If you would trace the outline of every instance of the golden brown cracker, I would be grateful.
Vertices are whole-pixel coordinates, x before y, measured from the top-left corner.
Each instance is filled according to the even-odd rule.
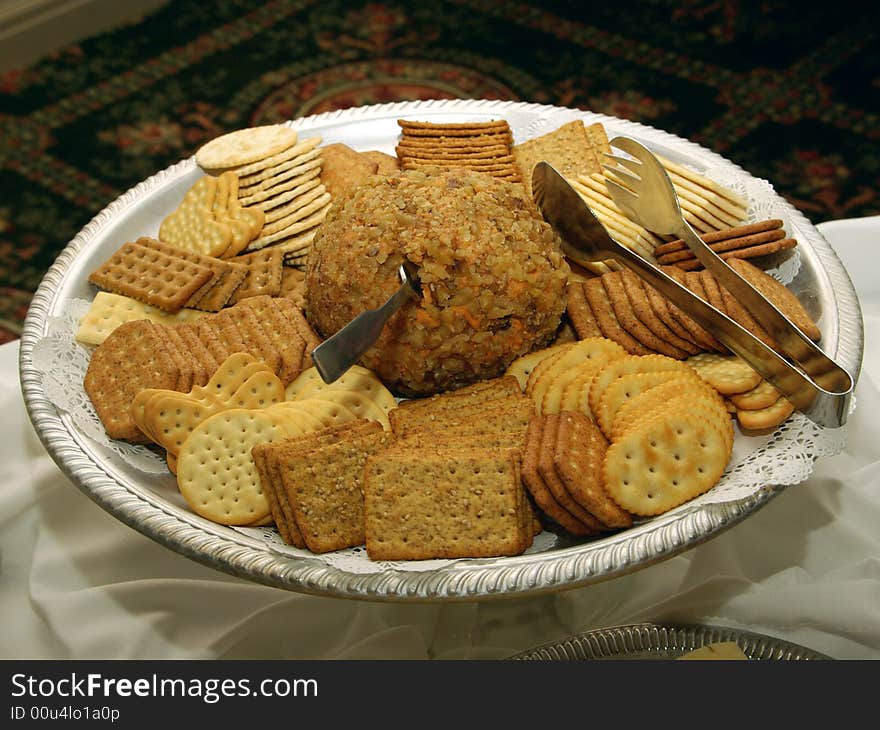
[[[92,354],[84,380],[84,387],[109,437],[143,444],[145,437],[133,421],[130,411],[131,403],[139,391],[148,388],[174,389],[179,380],[179,372],[160,334],[160,327],[147,320],[139,320],[120,324]]]
[[[625,330],[617,319],[610,300],[607,294],[601,276],[594,279],[584,282],[584,290],[586,298],[595,317],[603,336],[617,343],[629,353],[636,355],[646,355],[652,352]]]
[[[522,492],[518,460],[514,451],[500,449],[483,450],[435,449],[420,453],[404,450],[382,451],[368,459],[365,471],[365,513],[367,554],[373,560],[401,560],[443,558],[488,557],[520,554],[525,548]]]
[[[811,340],[818,341],[821,337],[821,332],[815,322],[795,294],[783,284],[762,270],[745,260],[732,259],[727,262],[736,272],[769,300]]]
[[[254,253],[240,256],[235,259],[236,263],[246,266],[246,276],[239,286],[234,289],[227,303],[234,304],[246,298],[261,295],[277,296],[281,290],[283,262],[283,251],[270,249],[266,249]]]
[[[592,514],[599,523],[607,528],[624,528],[633,525],[632,516],[617,505],[607,492],[604,485],[604,463],[608,442],[592,420],[581,413],[565,412],[560,417],[558,434],[553,456],[553,462],[560,479],[574,499]]]
[[[601,171],[598,159],[582,120],[575,120],[562,125],[552,131],[513,146],[512,151],[522,172],[525,183],[530,195],[533,169],[538,162],[546,161],[565,177],[577,177],[578,175]]]
[[[247,268],[233,262],[226,262],[226,268],[215,285],[210,288],[193,306],[198,309],[210,312],[217,312],[227,305],[236,289],[241,285],[247,275]]]
[[[570,494],[567,483],[560,477],[555,465],[555,455],[557,450],[559,429],[561,418],[560,414],[548,414],[543,417],[543,427],[537,459],[537,469],[540,476],[554,498],[559,505],[592,531],[597,532],[602,530],[603,524],[586,508]]]
[[[287,497],[306,545],[311,552],[322,553],[365,544],[364,491],[364,471],[368,457],[379,450],[388,441],[388,435],[380,429],[364,435],[345,437],[334,443],[311,449],[305,453],[300,450],[287,451],[281,444],[275,451],[275,459]]]
[[[97,269],[89,275],[89,281],[105,290],[128,296],[169,312],[179,311],[189,301],[191,296],[215,276],[213,270],[205,266],[159,250],[135,243],[126,243],[121,247]]]
[[[543,417],[536,416],[531,419],[528,428],[526,438],[526,445],[522,460],[522,482],[532,496],[540,510],[571,534],[581,536],[595,535],[595,530],[587,526],[562,507],[554,497],[548,486],[544,481],[538,468],[544,429],[547,420]]]
[[[705,492],[718,482],[730,458],[730,450],[722,433],[701,414],[684,410],[671,415],[661,413],[630,430],[608,448],[604,464],[605,486],[616,503],[632,514],[648,516],[663,513]]]
[[[639,319],[633,308],[624,286],[623,270],[602,275],[601,280],[615,317],[620,326],[648,350],[678,359],[682,359],[688,356],[688,352],[675,346],[659,337]]]

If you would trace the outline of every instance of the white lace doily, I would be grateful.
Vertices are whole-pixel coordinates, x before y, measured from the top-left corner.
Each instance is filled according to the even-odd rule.
[[[758,437],[737,434],[730,465],[718,484],[707,493],[678,508],[677,512],[695,510],[707,504],[731,502],[750,496],[769,485],[795,485],[809,476],[816,458],[833,455],[845,448],[845,429],[822,429],[798,412],[789,420],[772,434]],[[34,346],[33,365],[41,373],[46,396],[60,412],[67,415],[80,433],[105,450],[111,459],[118,457],[144,475],[168,474],[163,457],[148,448],[109,439],[82,385],[92,349],[74,340],[79,320],[90,304],[84,300],[73,300],[65,309],[65,316],[49,319],[46,335]],[[373,573],[385,570],[429,571],[450,564],[450,560],[436,560],[393,563],[370,561],[362,547],[316,556],[309,552],[285,545],[275,528],[229,528],[261,541],[277,552],[320,561],[352,573]],[[558,540],[554,534],[545,532],[538,536],[528,553],[542,552],[553,548]]]

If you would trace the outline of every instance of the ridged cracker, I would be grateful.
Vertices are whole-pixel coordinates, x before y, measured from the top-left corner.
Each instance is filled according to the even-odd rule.
[[[269,157],[295,144],[297,139],[297,132],[290,127],[279,124],[245,128],[233,131],[215,138],[204,144],[195,154],[196,162],[202,167],[208,169],[220,169],[249,164]]]
[[[579,504],[589,511],[604,529],[616,529],[630,527],[633,523],[632,516],[616,504],[605,489],[603,468],[608,442],[592,420],[581,413],[566,412],[560,415],[557,437],[552,459],[556,472],[565,488]]]
[[[179,381],[179,372],[160,335],[161,327],[145,319],[120,324],[92,354],[84,379],[84,388],[110,438],[127,440],[136,443],[145,443],[145,436],[137,427],[130,413],[130,407],[135,396],[145,388],[173,389]]]

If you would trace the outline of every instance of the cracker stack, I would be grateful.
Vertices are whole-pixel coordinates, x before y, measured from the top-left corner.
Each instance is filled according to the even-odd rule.
[[[203,421],[219,412],[235,408],[261,408],[284,400],[284,384],[269,365],[246,352],[238,352],[227,358],[217,369],[206,383],[198,377],[189,391],[148,388],[140,391],[133,399],[130,410],[133,419],[139,430],[168,454],[176,457],[189,434]]]
[[[181,248],[147,237],[141,237],[136,242],[126,243],[89,276],[89,281],[107,291],[126,296],[142,303],[173,314],[184,308],[214,312],[249,297],[263,295],[276,296],[281,291],[282,261],[280,252],[259,252],[253,255],[235,257],[235,261],[225,261],[212,256]]]
[[[521,172],[511,152],[512,135],[508,123],[504,120],[455,124],[433,123],[404,120],[397,120],[402,132],[396,151],[402,170],[436,166],[447,167],[460,167],[489,174],[494,177],[512,182],[522,181]]]
[[[721,343],[695,321],[631,271],[608,272],[585,282],[568,282],[567,303],[572,322],[580,338],[601,336],[615,341],[631,354],[661,353],[681,360],[701,352],[729,353]],[[707,271],[682,272],[678,267],[666,266],[662,270],[677,279],[696,295],[735,321],[771,347],[776,347],[776,343],[740,302]],[[816,324],[796,297],[773,277],[746,261],[731,257],[729,264],[759,289],[772,303],[797,324],[808,337],[817,341],[822,335]]]
[[[797,244],[795,238],[787,237],[781,219],[771,219],[733,227],[701,235],[701,239],[716,253],[723,259],[737,258],[750,260],[757,259],[794,248]],[[652,254],[660,265],[673,265],[685,271],[697,271],[704,268],[683,240],[677,239],[657,246]]]
[[[255,446],[253,454],[275,523],[286,543],[318,553],[322,553],[365,544],[364,493],[364,469],[368,457],[379,450],[393,437],[378,422],[362,419],[338,426],[325,428],[309,434]]]
[[[232,171],[222,173],[217,177],[203,176],[189,189],[176,209],[161,222],[158,235],[159,239],[178,248],[218,258],[229,258],[240,252],[260,234],[265,220],[264,214],[258,209],[244,208],[238,201],[238,176]]]
[[[514,377],[502,377],[422,400],[405,401],[388,414],[397,440],[368,459],[365,477],[366,521],[366,548],[371,558],[387,560],[474,557],[520,554],[529,546],[540,527],[521,482],[521,461],[529,419],[533,410]]]
[[[516,449],[496,448],[492,449],[447,447],[420,449],[387,449],[367,459],[364,479],[365,501],[365,537],[367,553],[373,560],[412,560],[438,558],[487,557],[520,554],[531,544],[533,537],[533,515],[521,485],[520,470],[520,452]]]
[[[297,377],[309,360],[311,350],[319,341],[302,314],[289,299],[262,296],[250,298],[220,313],[203,316],[194,321],[176,325],[158,324],[149,320],[129,321],[114,329],[93,352],[85,377],[84,386],[109,437],[144,444],[146,436],[137,426],[131,413],[131,404],[140,391],[149,388],[187,392],[195,385],[203,385],[231,355],[244,351],[267,363],[285,386]]]
[[[717,482],[729,459],[734,439],[730,416],[721,396],[689,364],[661,355],[635,356],[627,354],[612,342],[596,337],[573,346],[548,348],[521,359],[510,366],[517,372],[524,363],[531,369],[526,379],[526,394],[546,409],[530,418],[522,467],[523,482],[542,512],[568,533],[578,536],[591,536],[631,526],[634,515],[658,514],[701,494]],[[562,391],[558,409],[545,407],[553,390]],[[661,441],[667,445],[676,442],[670,455],[657,446]],[[629,461],[640,453],[637,469]]]
[[[323,220],[332,198],[321,179],[322,156],[320,136],[299,140],[296,131],[282,124],[236,130],[210,141],[195,154],[200,166],[211,174],[233,171],[238,179],[237,195],[240,205],[263,212],[264,222],[258,236],[251,240],[243,250],[256,251],[270,246],[281,251],[286,263],[303,267],[316,228]]]

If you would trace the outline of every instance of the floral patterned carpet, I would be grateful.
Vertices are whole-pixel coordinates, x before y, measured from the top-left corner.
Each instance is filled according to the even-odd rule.
[[[365,104],[429,98],[495,98],[564,105],[642,122],[697,141],[768,181],[812,221],[880,214],[880,56],[877,52],[880,11],[866,3],[834,3],[833,10],[804,3],[632,0],[603,3],[456,0],[441,3],[316,0],[275,0],[268,2],[174,0],[140,22],[66,48],[35,65],[0,75],[0,342],[18,338],[31,297],[48,267],[72,237],[102,208],[144,178],[194,152],[206,140],[230,129]]]

